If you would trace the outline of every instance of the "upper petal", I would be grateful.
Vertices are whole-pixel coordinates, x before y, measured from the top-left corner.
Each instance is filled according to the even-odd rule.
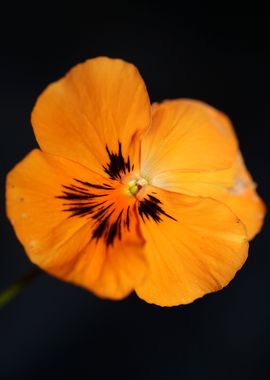
[[[151,179],[163,171],[174,170],[187,172],[200,171],[209,171],[225,169],[231,166],[237,154],[237,140],[229,120],[222,114],[211,107],[203,103],[198,101],[182,99],[183,100],[173,100],[154,105],[151,128],[146,133],[143,138],[141,151],[142,163],[142,175]],[[226,128],[222,128],[225,123]]]
[[[133,164],[138,165],[138,155],[139,143],[136,144],[136,140],[143,131],[150,125],[151,111],[148,95],[143,81],[136,67],[119,59],[111,59],[104,57],[99,58],[92,59],[76,66],[68,72],[65,77],[48,86],[38,99],[32,114],[32,122],[37,140],[42,150],[71,159],[84,165],[92,170],[102,174],[103,170],[102,166],[106,164],[107,160],[106,146],[113,152],[117,152],[119,141],[122,145],[124,157],[129,154]]]
[[[7,213],[18,237],[32,261],[46,271],[61,279],[73,282],[95,292],[101,296],[112,298],[121,298],[129,294],[144,277],[146,268],[143,252],[144,239],[139,233],[138,219],[135,211],[133,198],[122,196],[121,190],[113,187],[115,181],[109,180],[74,162],[34,150],[9,173],[7,180]]]
[[[248,249],[248,245],[245,228],[237,217],[223,204],[208,198],[192,197],[162,190],[154,187],[149,186],[145,191],[156,198],[164,211],[161,215],[162,219],[157,223],[150,218],[145,218],[141,226],[142,232],[146,240],[145,250],[149,267],[148,274],[144,282],[135,289],[139,297],[149,302],[164,306],[169,306],[189,303],[207,293],[216,291],[227,285],[246,260]]]

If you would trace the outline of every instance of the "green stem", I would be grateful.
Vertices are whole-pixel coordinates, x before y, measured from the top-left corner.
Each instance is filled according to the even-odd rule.
[[[7,304],[15,297],[30,283],[37,277],[42,273],[43,273],[39,268],[35,267],[34,269],[14,282],[8,286],[3,290],[0,293],[0,309],[4,307]]]

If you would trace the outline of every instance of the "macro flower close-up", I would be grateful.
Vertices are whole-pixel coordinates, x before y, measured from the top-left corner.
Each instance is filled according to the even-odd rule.
[[[8,173],[6,195],[8,216],[18,237],[31,261],[43,270],[58,278],[83,287],[103,298],[122,299],[133,291],[146,302],[164,306],[187,304],[206,294],[221,289],[232,280],[247,258],[249,241],[259,232],[263,222],[265,207],[256,192],[256,186],[245,166],[231,121],[226,115],[207,104],[200,101],[188,99],[167,100],[151,105],[144,82],[135,66],[122,60],[99,57],[75,66],[61,79],[48,86],[38,99],[32,113],[32,125],[40,149],[34,149]]]

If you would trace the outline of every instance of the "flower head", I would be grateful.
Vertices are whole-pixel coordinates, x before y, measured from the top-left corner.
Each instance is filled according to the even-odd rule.
[[[252,180],[244,165],[232,125],[225,115],[202,102],[186,99],[167,101],[151,106],[143,80],[134,66],[121,60],[100,57],[76,66],[63,78],[47,87],[38,99],[32,114],[32,125],[41,150],[33,150],[9,173],[7,181],[7,212],[16,233],[32,262],[58,278],[83,286],[101,297],[120,299],[135,290],[140,297],[148,302],[163,305],[175,305],[188,303],[205,294],[223,288],[247,260],[248,242],[261,228],[265,208],[257,194]]]

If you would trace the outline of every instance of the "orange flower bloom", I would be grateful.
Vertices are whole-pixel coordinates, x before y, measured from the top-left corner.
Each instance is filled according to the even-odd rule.
[[[134,290],[145,301],[161,305],[176,305],[189,303],[207,293],[216,291],[227,285],[246,260],[249,240],[260,230],[265,212],[263,203],[257,195],[254,184],[244,165],[232,125],[225,115],[202,102],[186,99],[162,102],[151,107],[144,83],[135,67],[121,60],[102,57],[77,65],[63,78],[49,86],[40,96],[32,113],[32,125],[41,150],[34,150],[9,173],[7,181],[7,213],[18,237],[32,262],[58,278],[83,286],[99,296],[119,300]]]

